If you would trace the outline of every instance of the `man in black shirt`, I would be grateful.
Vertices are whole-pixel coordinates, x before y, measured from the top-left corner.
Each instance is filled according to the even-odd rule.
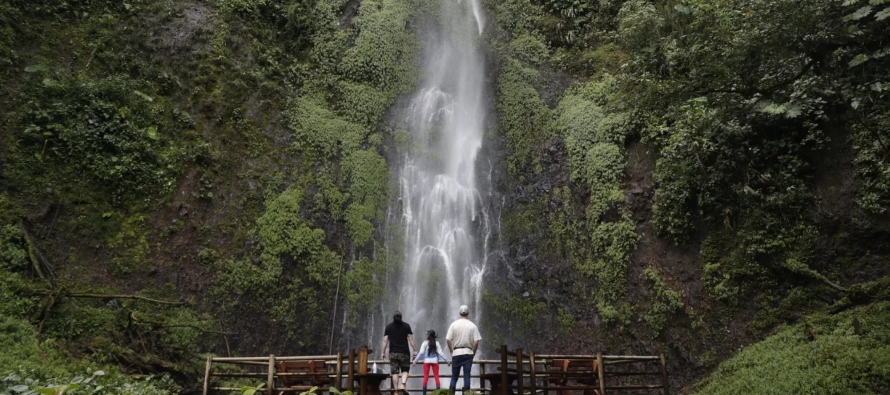
[[[387,344],[390,344],[389,355],[392,378],[392,388],[396,388],[397,381],[401,384],[400,389],[405,392],[412,356],[417,354],[417,349],[413,337],[413,333],[409,324],[403,322],[401,312],[395,311],[393,318],[393,322],[386,326],[384,334],[381,358],[386,360],[386,354]],[[415,354],[410,355],[409,343]],[[403,378],[399,381],[398,378],[400,372]]]

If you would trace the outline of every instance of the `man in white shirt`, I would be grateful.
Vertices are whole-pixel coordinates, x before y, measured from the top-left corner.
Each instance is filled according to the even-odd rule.
[[[478,347],[479,342],[482,338],[476,325],[468,319],[469,310],[467,305],[462,305],[459,309],[460,318],[452,323],[449,328],[446,336],[447,344],[452,356],[452,374],[450,386],[450,392],[455,393],[457,381],[462,367],[463,368],[464,384],[461,391],[465,393],[470,387],[470,379],[472,363]]]

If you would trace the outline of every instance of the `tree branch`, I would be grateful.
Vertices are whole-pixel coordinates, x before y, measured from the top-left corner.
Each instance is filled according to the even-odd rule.
[[[239,334],[235,333],[223,332],[203,329],[195,325],[185,324],[176,324],[172,325],[161,325],[157,328],[173,328],[182,327],[191,328],[202,332],[207,333],[217,334],[225,336],[236,336]]]
[[[24,225],[20,220],[18,224],[19,229],[21,230],[26,242],[28,249],[28,254],[33,267],[40,278],[48,283],[51,283],[49,279],[44,275],[41,269],[41,263],[38,259],[38,254],[39,254]]]
[[[712,93],[723,93],[736,94],[744,96],[752,96],[755,94],[767,95],[778,89],[795,81],[802,77],[816,64],[816,60],[812,59],[804,65],[800,71],[793,76],[775,83],[767,88],[759,89],[755,87],[751,87],[744,89],[726,89],[722,88],[718,89],[708,89],[696,91],[694,95],[701,96],[705,96]]]
[[[815,64],[816,60],[812,59],[806,63],[802,69],[795,75],[784,80],[780,81],[765,89],[758,89],[757,92],[766,95],[777,89],[794,82],[806,74]]]
[[[75,293],[64,293],[60,296],[88,298],[95,298],[128,299],[134,299],[146,301],[154,303],[170,305],[187,305],[187,302],[179,302],[167,301],[149,298],[136,295],[116,294],[102,294],[80,293]],[[42,290],[37,290],[35,293],[47,295],[52,293],[51,292]]]

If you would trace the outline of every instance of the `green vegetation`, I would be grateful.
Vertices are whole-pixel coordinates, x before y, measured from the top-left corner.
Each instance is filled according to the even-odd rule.
[[[0,319],[0,344],[4,351],[0,358],[0,384],[0,394],[29,394],[44,393],[45,389],[55,389],[58,394],[64,389],[108,393],[125,393],[151,395],[177,394],[181,389],[167,374],[137,378],[128,377],[106,361],[74,361],[65,353],[54,340],[41,340],[35,328],[25,321],[2,315]],[[95,368],[102,367],[102,371]]]
[[[399,271],[401,229],[385,222],[386,207],[393,203],[390,169],[393,149],[415,150],[410,134],[385,114],[420,81],[418,27],[436,23],[438,8],[429,0],[20,1],[0,0],[0,303],[1,394],[39,390],[160,394],[193,389],[202,353],[320,353],[336,342],[329,327],[345,315],[349,339],[362,330],[364,318],[377,313],[387,276]],[[890,205],[890,41],[890,2],[882,0],[612,0],[486,0],[486,61],[491,65],[492,152],[503,152],[504,175],[495,181],[505,199],[499,238],[515,273],[484,295],[486,319],[493,344],[540,338],[542,332],[581,336],[602,349],[635,341],[685,361],[711,365],[737,351],[737,343],[776,335],[725,363],[699,391],[878,393],[886,389],[887,209]]]
[[[883,31],[890,28],[890,2],[836,0],[819,2],[702,0],[661,2],[642,0],[591,2],[546,0],[488,2],[498,30],[491,42],[498,54],[497,114],[510,177],[508,190],[523,191],[507,204],[502,223],[507,243],[521,251],[523,261],[537,261],[549,269],[529,268],[520,276],[523,283],[558,289],[562,306],[578,320],[612,324],[589,331],[604,348],[632,337],[661,349],[696,353],[687,340],[663,336],[687,333],[716,345],[701,359],[713,362],[737,350],[721,331],[747,316],[751,325],[741,337],[753,340],[772,334],[776,327],[828,309],[839,299],[853,305],[880,300],[872,283],[868,296],[855,290],[885,272],[887,255],[873,252],[886,245],[887,169],[887,72],[890,47]],[[488,299],[487,312],[513,306]],[[730,392],[769,392],[734,386]],[[700,292],[703,300],[687,300],[687,292]],[[869,388],[885,388],[865,374]],[[548,324],[529,323],[534,334]],[[632,322],[646,322],[647,331]],[[503,316],[518,323],[523,317]],[[864,238],[853,242],[851,233]]]
[[[652,268],[648,268],[643,272],[650,284],[650,289],[652,302],[644,318],[651,328],[658,334],[670,322],[673,315],[684,308],[685,304],[681,295],[666,283],[657,269]]]
[[[121,363],[126,373],[172,372],[179,385],[194,386],[198,349],[229,352],[229,340],[243,339],[242,350],[284,353],[318,350],[327,345],[331,315],[315,313],[345,302],[351,318],[373,310],[380,295],[386,255],[378,240],[385,206],[389,203],[389,166],[384,158],[385,142],[394,138],[381,118],[398,96],[415,89],[418,40],[408,26],[419,2],[395,0],[367,1],[356,4],[343,0],[295,1],[226,0],[208,3],[143,0],[117,4],[0,1],[0,63],[2,116],[0,198],[0,313],[30,322],[49,351],[65,349],[68,357],[58,365],[73,369],[53,373],[52,383],[60,385],[91,364]],[[155,306],[145,298],[182,304]],[[260,328],[282,331],[253,337]],[[336,300],[334,290],[341,279],[345,287]],[[121,299],[102,295],[133,296],[144,299]],[[223,323],[232,333],[217,330]]]
[[[21,147],[33,156],[31,166],[43,168],[54,168],[66,175],[80,178],[82,183],[101,190],[116,201],[145,199],[169,193],[187,155],[188,147],[182,140],[191,124],[188,117],[178,117],[178,113],[142,91],[151,91],[146,87],[124,77],[94,80],[62,75],[62,81],[55,81],[52,76],[48,76],[24,98],[25,103]],[[46,164],[33,163],[33,159]]]
[[[616,89],[616,81],[610,75],[605,75],[600,82],[591,82],[566,93],[557,109],[556,127],[565,141],[568,153],[571,177],[585,183],[590,189],[586,212],[586,225],[589,230],[589,239],[585,244],[589,245],[591,255],[582,262],[572,262],[581,272],[596,278],[598,289],[595,300],[602,311],[614,311],[612,304],[624,299],[626,286],[626,272],[631,252],[634,248],[638,237],[624,205],[624,195],[621,188],[626,160],[623,150],[624,141],[635,129],[629,113],[605,109],[615,107],[608,102],[610,93]],[[611,221],[604,218],[611,212],[617,213],[620,219]]]
[[[540,81],[540,76],[536,70],[524,67],[520,62],[514,59],[508,58],[504,64],[497,83],[499,124],[500,132],[508,146],[512,148],[512,152],[507,158],[508,170],[513,174],[518,174],[522,169],[532,166],[540,170],[540,165],[532,153],[541,150],[549,138],[550,111],[544,104],[533,83]]]
[[[501,344],[505,344],[512,336],[531,337],[541,334],[536,330],[536,323],[542,320],[557,322],[557,316],[550,311],[546,303],[540,299],[538,295],[502,297],[490,291],[485,291],[483,297],[486,304],[490,309],[484,314],[494,319],[486,319],[483,325],[491,325],[480,329],[490,334],[491,341],[486,342],[492,349]],[[510,322],[509,326],[503,325]]]
[[[736,356],[721,364],[713,375],[698,385],[695,394],[733,394],[744,392],[764,394],[813,393],[838,394],[850,393],[873,394],[882,393],[890,384],[890,372],[887,368],[890,358],[890,303],[882,302],[840,313],[834,316],[818,315],[809,317],[802,323],[784,328],[778,333],[761,342],[746,348]]]

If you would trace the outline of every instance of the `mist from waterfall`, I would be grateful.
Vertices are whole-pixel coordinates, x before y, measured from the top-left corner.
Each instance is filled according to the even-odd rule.
[[[413,97],[404,119],[412,138],[412,148],[404,152],[398,172],[399,204],[392,208],[391,221],[399,223],[404,231],[403,265],[387,285],[390,293],[381,309],[389,322],[392,311],[399,309],[414,328],[418,346],[423,341],[425,329],[436,329],[444,344],[445,332],[452,321],[457,318],[459,305],[466,304],[471,308],[470,318],[478,324],[481,319],[481,292],[486,271],[490,228],[489,216],[485,203],[487,192],[481,193],[477,186],[477,156],[482,144],[486,111],[484,100],[484,60],[480,42],[484,21],[480,4],[475,0],[442,0],[436,20],[424,33],[423,83]]]

